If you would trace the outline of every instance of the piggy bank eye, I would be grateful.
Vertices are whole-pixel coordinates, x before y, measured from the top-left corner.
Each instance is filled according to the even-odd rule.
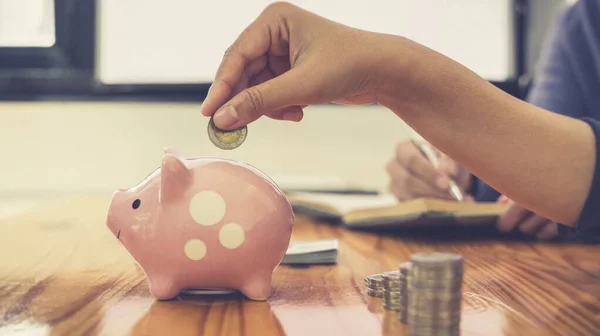
[[[132,207],[134,209],[140,208],[139,207],[141,203],[142,202],[138,199],[137,199],[133,202]]]

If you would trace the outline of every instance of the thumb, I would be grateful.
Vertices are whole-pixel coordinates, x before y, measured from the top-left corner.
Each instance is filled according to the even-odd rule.
[[[278,76],[264,82],[258,85],[247,88],[239,93],[235,96],[215,113],[214,118],[214,123],[217,128],[224,130],[229,130],[238,128],[246,125],[256,120],[262,116],[288,107],[307,104],[308,84],[300,78],[304,76],[299,68],[294,68]]]

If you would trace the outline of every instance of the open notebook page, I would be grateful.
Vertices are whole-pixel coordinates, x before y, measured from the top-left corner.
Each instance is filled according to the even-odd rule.
[[[352,195],[320,193],[295,193],[294,197],[301,197],[304,201],[313,202],[321,204],[326,204],[336,209],[341,213],[347,213],[351,211],[363,209],[393,206],[399,203],[394,196],[389,194],[371,195]]]

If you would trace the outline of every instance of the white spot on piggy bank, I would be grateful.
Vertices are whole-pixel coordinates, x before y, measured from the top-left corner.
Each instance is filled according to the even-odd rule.
[[[243,228],[239,224],[233,223],[224,224],[219,233],[219,240],[221,244],[225,247],[230,249],[234,249],[238,247],[243,243],[245,235]]]
[[[199,192],[192,197],[189,204],[190,215],[195,222],[201,225],[209,226],[217,224],[224,217],[226,209],[226,204],[222,197],[216,192],[209,190],[205,190]]]
[[[283,258],[289,244],[294,218],[291,206],[284,194],[268,176],[251,166],[232,160],[210,157],[198,157],[184,158],[175,150],[167,150],[164,155],[161,167],[133,188],[115,191],[110,204],[107,221],[107,226],[143,270],[147,277],[152,296],[160,300],[172,299],[184,290],[209,288],[238,290],[252,300],[266,300],[271,292],[271,276]]]
[[[206,246],[202,240],[198,239],[191,239],[185,244],[184,249],[185,253],[188,258],[192,260],[201,260],[206,254],[206,250],[207,252]]]

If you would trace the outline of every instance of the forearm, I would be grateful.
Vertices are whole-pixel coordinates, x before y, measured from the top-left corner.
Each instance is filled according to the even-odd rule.
[[[386,78],[378,94],[378,102],[389,108],[435,146],[485,181],[491,186],[516,202],[543,216],[568,225],[575,225],[590,188],[595,164],[595,140],[593,132],[587,124],[578,120],[551,113],[514,98],[498,89],[459,64],[427,48],[401,38],[389,37],[391,41],[390,59],[383,63],[382,75]]]

